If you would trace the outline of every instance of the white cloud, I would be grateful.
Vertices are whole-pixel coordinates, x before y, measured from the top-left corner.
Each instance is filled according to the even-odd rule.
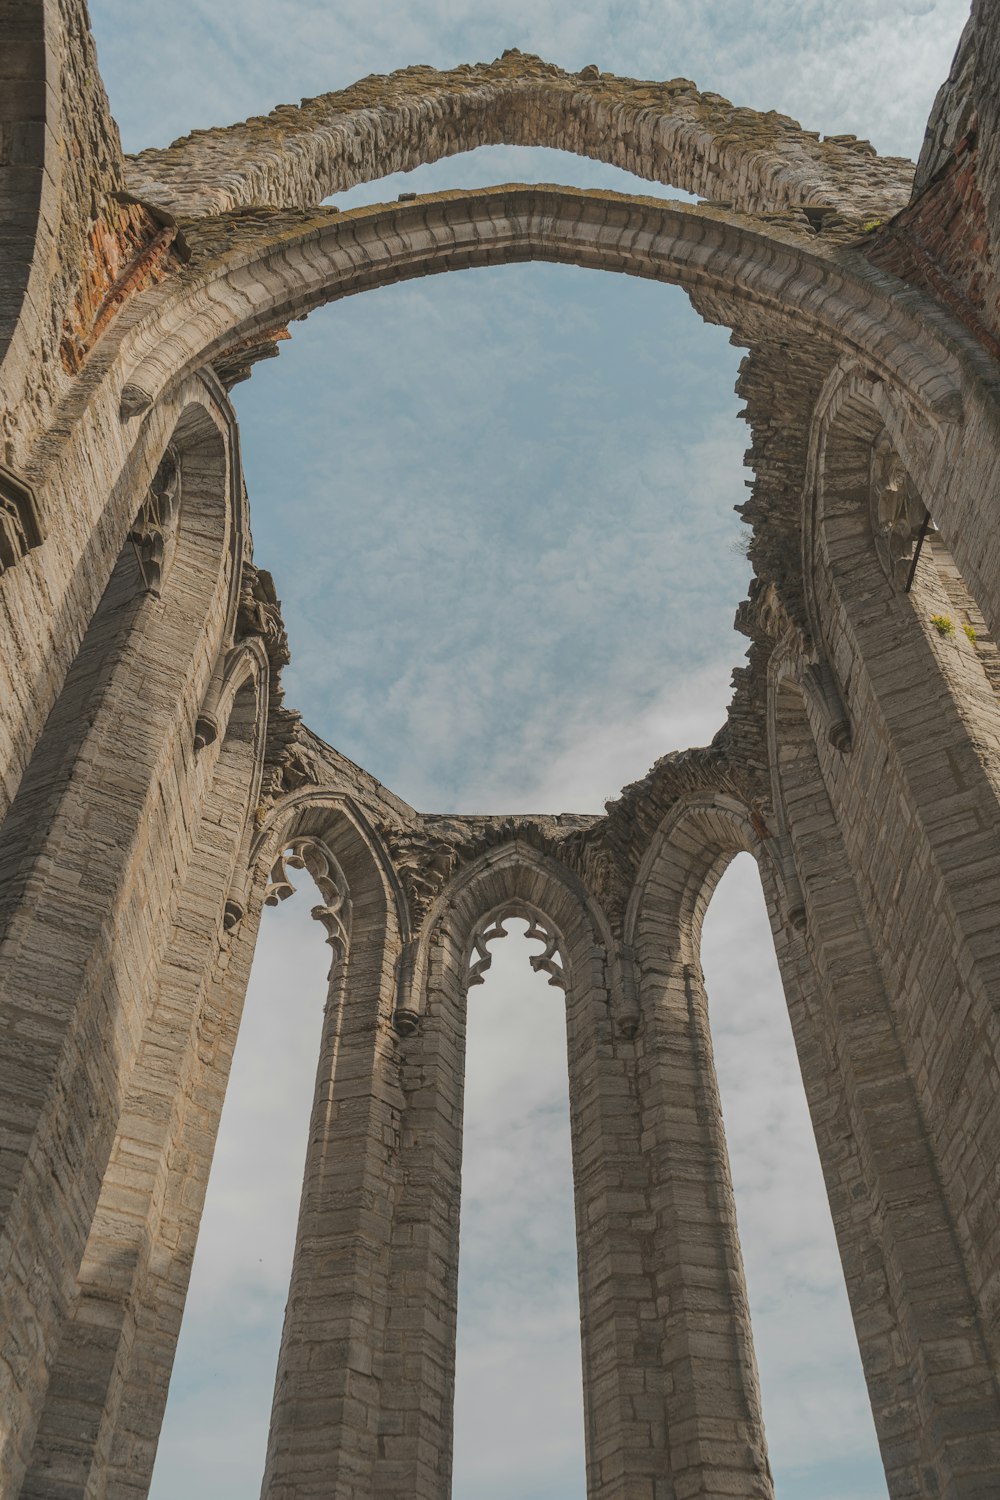
[[[274,569],[295,650],[286,687],[313,727],[418,806],[443,810],[523,809],[548,768],[603,726],[664,718],[656,707],[673,696],[679,708],[691,669],[741,657],[730,623],[746,587],[747,563],[731,549],[740,529],[731,507],[744,497],[741,461],[746,439],[732,391],[737,359],[723,330],[707,330],[674,289],[552,267],[517,267],[421,285],[327,310],[239,395],[259,557]],[[655,745],[645,764],[628,745],[600,788],[603,800],[679,740]],[[722,669],[702,722],[706,740],[720,726],[728,699],[729,669]],[[290,453],[280,438],[294,421],[298,441]],[[670,376],[673,365],[685,367],[683,388]]]
[[[129,149],[163,143],[191,128],[228,122],[349,84],[362,76],[422,62],[440,67],[493,58],[509,45],[539,54],[571,71],[594,61],[604,70],[644,78],[687,77],[742,104],[790,113],[810,128],[870,136],[882,151],[915,155],[935,90],[945,74],[969,9],[963,0],[852,0],[834,8],[820,0],[752,0],[739,4],[717,0],[695,7],[678,0],[649,0],[624,10],[617,0],[598,0],[584,9],[565,0],[508,0],[492,6],[434,0],[404,5],[384,0],[376,6],[320,7],[310,0],[177,0],[170,8],[138,11],[125,0],[97,0],[92,9],[102,59]]]

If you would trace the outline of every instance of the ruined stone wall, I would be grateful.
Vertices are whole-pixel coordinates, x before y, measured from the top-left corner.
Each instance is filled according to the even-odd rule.
[[[995,0],[977,0],[963,36],[950,74],[937,96],[919,161],[911,203],[893,218],[873,220],[867,252],[872,261],[931,293],[966,325],[996,359],[1000,353],[1000,156],[997,139],[1000,88],[1000,47]]]
[[[700,93],[688,79],[640,83],[587,67],[575,76],[514,48],[494,62],[442,73],[425,66],[365,79],[349,89],[288,105],[229,128],[198,131],[168,147],[144,151],[128,162],[129,185],[136,195],[186,217],[221,212],[240,206],[310,207],[353,185],[488,144],[545,146],[599,159],[745,212],[757,212],[805,203],[815,208],[818,219],[837,208],[857,214],[902,204],[909,192],[913,165],[902,159],[880,158],[868,142],[847,136],[821,138],[789,117],[737,107],[715,93]]]
[[[547,944],[535,961],[566,994],[591,1500],[772,1492],[699,951],[703,910],[728,859],[743,849],[758,860],[892,1497],[980,1500],[1000,1489],[1000,1039],[995,1022],[1000,771],[1000,374],[996,304],[998,47],[993,1],[977,4],[916,171],[848,138],[820,140],[786,118],[739,109],[683,80],[646,85],[519,55],[442,75],[420,67],[122,160],[80,4],[10,0],[0,14],[14,45],[0,150],[11,271],[0,287],[0,422],[0,1126],[0,1400],[9,1437],[0,1449],[3,1500],[140,1499],[147,1492],[222,1101],[262,905],[290,894],[299,867],[314,876],[333,962],[289,1304],[274,1399],[264,1494],[445,1500],[450,1488],[465,1003],[507,915],[526,915]],[[305,729],[280,688],[289,653],[275,581],[253,561],[237,429],[224,391],[314,306],[406,277],[535,257],[675,282],[747,351],[738,383],[751,436],[754,583],[736,621],[750,645],[727,720],[709,748],[667,755],[596,818],[423,816]],[[318,202],[350,184],[495,140],[587,153],[713,199],[703,206],[546,187],[445,194],[342,214]]]

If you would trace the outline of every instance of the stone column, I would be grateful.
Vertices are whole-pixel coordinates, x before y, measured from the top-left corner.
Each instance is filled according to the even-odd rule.
[[[0,1492],[17,1493],[28,1460],[60,1331],[70,1303],[126,1090],[187,869],[197,815],[192,723],[225,622],[226,455],[220,433],[198,407],[180,445],[186,499],[163,597],[149,592],[128,541],[16,794],[0,838],[0,1028],[7,1039],[0,1068],[0,1122],[5,1146],[0,1161],[0,1401],[9,1423],[6,1443],[0,1446]]]
[[[805,905],[804,934],[776,925],[776,947],[842,1258],[890,1493],[894,1500],[930,1493],[959,1500],[1000,1492],[1000,1395],[981,1320],[899,1025],[798,691],[787,681],[779,688],[780,782],[787,829]]]
[[[442,897],[442,915],[427,994],[426,1037],[411,1057],[422,1062],[408,1097],[403,1136],[416,1148],[400,1161],[408,1184],[399,1202],[414,1205],[414,1224],[395,1221],[406,1254],[392,1253],[413,1279],[393,1284],[392,1319],[400,1288],[405,1290],[398,1357],[410,1374],[409,1408],[397,1430],[401,1463],[386,1494],[447,1500],[446,1436],[453,1352],[454,1203],[457,1196],[457,1047],[446,1040],[448,1028],[463,1021],[464,962],[473,943],[473,980],[489,963],[484,944],[498,915],[528,916],[549,943],[535,962],[566,989],[571,1123],[580,1284],[588,1500],[686,1500],[687,1496],[728,1494],[772,1500],[746,1302],[700,974],[676,958],[689,933],[681,924],[679,900],[648,920],[644,936],[640,1018],[626,1002],[599,902],[559,863],[515,844],[485,856]],[[382,1420],[391,1408],[387,1381]],[[417,1463],[421,1438],[426,1468]]]
[[[648,1172],[648,1201],[631,1217],[632,1265],[648,1277],[650,1311],[637,1344],[657,1370],[663,1412],[653,1427],[660,1467],[652,1471],[649,1495],[660,1494],[659,1484],[669,1475],[669,1496],[730,1494],[767,1500],[774,1494],[767,1455],[749,1312],[703,982],[698,964],[682,960],[696,946],[682,916],[670,932],[661,915],[656,938],[647,930],[643,944],[640,978],[641,1029],[637,1040],[635,1078],[641,1123],[640,1150]]]
[[[62,1333],[21,1500],[142,1500],[148,1490],[208,1178],[257,933],[261,890],[235,933],[225,930],[225,897],[232,883],[253,778],[252,735],[229,737],[214,769],[194,851],[193,868],[184,891],[133,1070],[77,1282],[77,1291]],[[252,731],[256,697],[250,687],[245,715]]]
[[[621,1030],[611,993],[609,953],[591,932],[568,944],[567,1029],[571,1128],[581,1319],[588,1500],[629,1500],[633,1496],[653,1496],[655,1484],[671,1484],[663,1493],[673,1495],[666,1438],[668,1393],[662,1366],[658,1320],[645,1245],[651,1222],[650,1175],[642,1144],[643,1130],[633,1026]]]
[[[351,861],[337,849],[351,888],[352,926],[349,955],[335,976],[327,1001],[292,1274],[277,1374],[262,1494],[265,1500],[361,1500],[374,1494],[373,1475],[378,1454],[382,1364],[389,1298],[390,1237],[399,1194],[399,1149],[402,1107],[397,1040],[391,1029],[397,943],[387,932],[386,896],[370,862]]]
[[[403,1108],[399,1146],[399,1190],[394,1217],[389,1268],[388,1310],[373,1494],[384,1500],[447,1500],[451,1493],[466,1016],[467,972],[463,972],[464,952],[450,931],[441,929],[431,947],[422,1016],[417,1030],[400,1041]]]

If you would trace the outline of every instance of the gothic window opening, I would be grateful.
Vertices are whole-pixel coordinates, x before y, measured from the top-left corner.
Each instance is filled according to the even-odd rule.
[[[270,876],[272,910],[264,910],[263,930],[268,940],[258,942],[230,1076],[150,1494],[152,1500],[176,1500],[180,1494],[211,1494],[218,1500],[242,1500],[259,1492],[264,1465],[275,1375],[288,1289],[328,979],[344,919],[336,882],[322,857],[295,839],[284,848]],[[316,921],[325,929],[330,947],[325,946]]]
[[[582,1495],[585,1490],[580,1322],[561,956],[550,932],[526,914],[484,924],[472,949],[468,1010],[459,1274],[453,1494],[466,1500],[506,1500],[512,1493],[529,1500],[557,1494]]]
[[[705,919],[701,944],[715,1056],[749,1297],[770,1459],[777,1495],[787,1500],[850,1494],[854,1500],[884,1500],[887,1492],[836,1241],[793,1038],[782,1003],[773,945],[754,860],[738,854],[715,889]]]

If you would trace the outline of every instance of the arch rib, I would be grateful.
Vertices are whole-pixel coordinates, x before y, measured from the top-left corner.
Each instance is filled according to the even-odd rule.
[[[148,297],[146,317],[129,334],[118,361],[122,378],[153,402],[182,374],[218,360],[236,344],[333,300],[409,278],[458,269],[536,259],[608,270],[682,285],[688,292],[721,297],[793,325],[796,340],[815,336],[834,351],[864,358],[877,377],[903,383],[918,406],[939,421],[960,418],[972,380],[993,383],[982,354],[965,331],[914,292],[901,297],[896,279],[790,228],[681,203],[553,187],[510,186],[464,193],[439,194],[410,203],[338,213],[320,209],[307,216],[270,213],[213,221],[198,235],[190,274]]]
[[[847,136],[823,139],[787,116],[737,107],[715,93],[700,93],[688,79],[650,82],[619,78],[591,67],[574,76],[540,59],[512,50],[490,64],[466,65],[445,73],[419,66],[363,80],[348,89],[276,108],[268,116],[190,135],[163,149],[148,149],[129,161],[129,185],[136,196],[188,217],[244,206],[309,207],[349,187],[487,144],[542,146],[593,158],[707,198],[725,200],[739,211],[758,212],[802,204],[864,215],[893,213],[908,201],[914,167],[902,158],[880,158],[867,142]]]

